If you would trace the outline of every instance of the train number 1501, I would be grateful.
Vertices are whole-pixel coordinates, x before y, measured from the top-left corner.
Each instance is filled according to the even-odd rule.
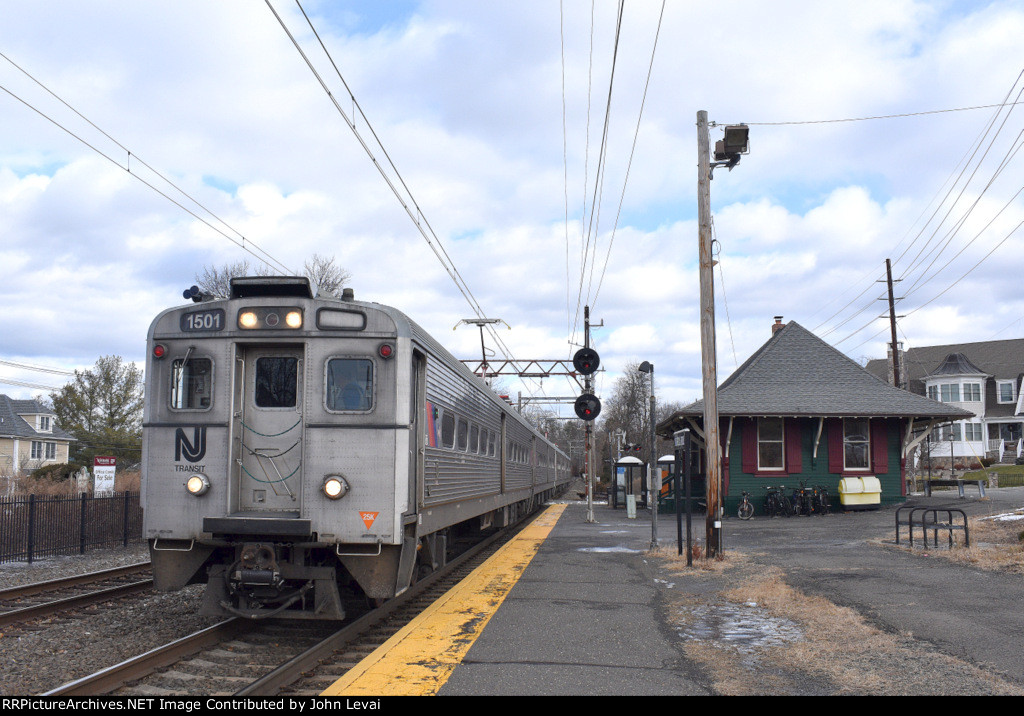
[[[183,314],[180,318],[180,330],[184,332],[211,331],[219,331],[224,329],[224,309],[213,309],[212,310],[200,311]]]

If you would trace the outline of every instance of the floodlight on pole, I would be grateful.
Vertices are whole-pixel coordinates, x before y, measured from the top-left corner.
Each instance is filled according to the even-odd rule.
[[[710,165],[709,178],[713,178],[713,168],[723,166],[730,170],[739,163],[741,155],[749,154],[749,127],[745,123],[736,125],[726,125],[724,129],[724,138],[715,143],[714,157],[716,161]]]

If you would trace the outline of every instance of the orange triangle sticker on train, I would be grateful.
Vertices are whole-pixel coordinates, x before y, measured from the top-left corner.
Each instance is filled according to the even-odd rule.
[[[380,512],[360,512],[360,517],[364,523],[367,530],[369,530],[379,513]]]

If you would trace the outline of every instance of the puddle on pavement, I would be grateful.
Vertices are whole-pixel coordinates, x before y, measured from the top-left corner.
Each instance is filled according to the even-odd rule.
[[[641,553],[645,550],[627,548],[622,546],[617,546],[613,547],[590,547],[580,548],[576,551],[586,552],[607,553]]]
[[[676,629],[681,638],[710,642],[715,646],[735,648],[747,659],[754,661],[761,650],[769,647],[780,646],[802,639],[803,633],[794,622],[772,616],[769,612],[753,603],[737,604],[721,604],[679,608],[675,613],[676,620],[684,623]]]

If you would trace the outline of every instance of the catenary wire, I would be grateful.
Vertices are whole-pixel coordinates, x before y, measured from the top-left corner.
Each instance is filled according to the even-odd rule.
[[[255,258],[277,271],[291,274],[291,270],[229,224],[162,173],[153,167],[67,102],[39,80],[1,51],[0,56],[38,86],[126,153],[127,163],[123,165],[9,90],[5,87],[0,86],[7,93],[30,108],[86,146],[110,161],[184,210],[230,240]],[[182,195],[232,232],[242,240],[240,244],[160,190],[131,171],[130,164],[132,158]],[[251,246],[262,255],[258,255],[246,247],[246,241]]]

